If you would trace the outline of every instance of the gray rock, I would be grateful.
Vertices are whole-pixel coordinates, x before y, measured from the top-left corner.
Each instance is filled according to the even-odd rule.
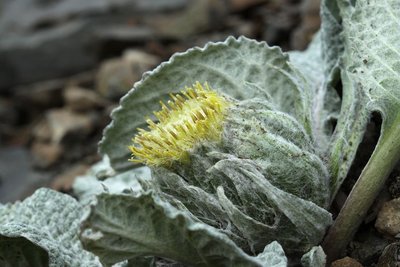
[[[348,254],[351,258],[355,259],[361,263],[366,266],[371,266],[381,254],[384,249],[390,242],[382,237],[374,228],[368,228],[363,231],[359,231],[356,235],[353,240],[348,247]]]
[[[0,97],[0,130],[2,125],[15,125],[17,122],[18,118],[18,114],[13,102],[12,103],[11,99],[3,98]]]
[[[50,181],[51,175],[50,173],[40,173],[32,170],[31,165],[31,157],[28,151],[19,147],[0,147],[0,203],[12,202],[29,195],[37,188],[45,185]]]
[[[41,119],[43,120],[38,121],[34,126],[31,133],[34,140],[35,141],[39,142],[46,143],[50,142],[52,137],[52,132],[50,128],[49,124],[45,119]]]
[[[65,171],[55,177],[52,181],[50,187],[55,190],[58,191],[69,192],[72,190],[72,186],[74,182],[77,177],[83,175],[88,171],[90,167],[89,165],[85,164],[78,163],[70,167]]]
[[[34,33],[11,37],[1,39],[0,44],[0,83],[0,90],[8,88],[17,84],[29,83],[41,80],[56,78],[73,74],[93,67],[97,60],[96,47],[93,47],[94,44],[93,37],[90,33],[90,24],[81,21],[67,23],[40,33]]]
[[[93,16],[105,16],[111,12],[123,14],[129,13],[135,15],[146,13],[162,12],[180,9],[186,6],[189,0],[138,0],[134,1],[126,0],[59,0],[55,1],[47,0],[13,0],[5,3],[3,9],[3,13],[0,19],[0,33],[23,32],[31,31],[38,28],[50,27],[63,22],[72,18],[83,18]]]
[[[252,7],[262,4],[264,4],[269,1],[263,0],[229,0],[228,2],[230,6],[231,9],[235,12],[241,12]]]
[[[76,113],[70,110],[66,109],[54,109],[46,112],[46,123],[47,123],[51,133],[51,143],[59,144],[68,136],[74,135],[78,135],[81,137],[85,137],[89,135],[93,131],[95,126],[92,116],[86,114]]]
[[[48,79],[63,77],[89,69],[93,68],[101,56],[102,48],[108,41],[117,39],[131,42],[140,40],[143,42],[154,37],[152,32],[148,27],[140,28],[132,24],[132,20],[137,20],[154,13],[175,10],[180,10],[188,4],[190,0],[139,0],[135,1],[123,0],[60,0],[56,1],[38,0],[15,0],[4,2],[0,10],[0,65],[0,92],[8,91],[16,85]],[[121,27],[118,31],[112,30]]]
[[[59,144],[55,143],[50,143],[34,142],[31,148],[31,153],[33,157],[33,164],[34,166],[39,168],[44,169],[48,168],[54,165],[60,161],[64,152],[64,148]]]
[[[312,39],[314,35],[320,27],[321,23],[319,12],[320,12],[320,0],[305,0],[304,2],[303,0],[300,8],[301,10],[300,17],[301,15],[301,22],[292,35],[290,41],[293,48],[297,50],[302,50],[306,49],[308,44]]]
[[[380,267],[400,266],[400,242],[396,242],[387,246],[384,250],[379,258],[377,266]]]
[[[62,90],[66,81],[60,79],[58,80],[53,80],[36,83],[29,86],[21,86],[17,88],[14,95],[14,99],[20,106],[23,110],[32,112],[32,108],[45,108],[45,109],[62,105]]]
[[[136,50],[129,50],[124,53],[123,58],[117,58],[108,60],[102,63],[96,78],[96,89],[100,95],[110,99],[118,99],[132,88],[133,84],[141,78],[143,73],[149,70],[159,63],[160,59],[152,55]]]
[[[71,86],[66,88],[65,89],[63,95],[66,106],[70,109],[77,112],[82,112],[91,110],[97,108],[106,106],[107,102],[98,94],[94,91],[80,87],[76,86]]]

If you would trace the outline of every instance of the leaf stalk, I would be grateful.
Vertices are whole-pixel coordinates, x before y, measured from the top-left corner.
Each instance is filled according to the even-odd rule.
[[[394,168],[396,164],[400,159],[400,112],[394,120],[384,120],[382,133],[372,155],[353,188],[334,223],[330,228],[327,235],[324,240],[322,246],[327,256],[328,263],[340,257],[351,240],[365,217],[368,210],[371,206],[383,187],[389,175]]]

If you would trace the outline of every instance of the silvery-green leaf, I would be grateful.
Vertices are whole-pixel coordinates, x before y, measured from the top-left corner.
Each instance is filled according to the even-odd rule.
[[[322,64],[320,64],[320,69],[324,74],[324,76],[328,78],[325,82],[325,84],[329,83],[336,79],[337,79],[339,67],[340,57],[342,54],[344,48],[340,38],[339,37],[342,30],[341,19],[340,13],[338,5],[338,1],[322,0],[321,3],[321,28],[320,32],[321,42],[321,54]]]
[[[231,37],[224,42],[210,43],[203,48],[193,48],[184,53],[176,54],[167,62],[162,64],[153,71],[146,73],[141,81],[135,84],[133,89],[121,100],[120,106],[112,114],[113,121],[104,132],[104,136],[100,144],[100,151],[110,157],[112,167],[117,170],[132,168],[133,164],[128,162],[130,153],[127,148],[138,127],[146,127],[145,116],[151,116],[153,111],[160,109],[159,101],[167,98],[169,93],[175,93],[198,81],[202,83],[207,82],[214,89],[239,100],[257,97],[263,99],[270,99],[275,108],[292,115],[303,125],[310,134],[310,103],[309,88],[302,75],[288,63],[288,55],[282,53],[278,47],[268,47],[265,42],[259,42],[242,37],[238,39]]]
[[[301,259],[301,263],[303,267],[325,267],[326,265],[326,256],[321,246],[314,246],[310,251],[303,255]]]
[[[189,211],[203,222],[219,229],[231,238],[238,245],[242,244],[247,242],[243,238],[237,235],[238,231],[229,221],[225,219],[227,216],[226,212],[220,204],[216,196],[207,192],[200,188],[189,184],[178,175],[165,169],[157,168],[159,169],[154,169],[154,176],[161,190],[160,194],[167,199],[169,196],[183,204],[186,209],[191,210]]]
[[[310,90],[310,105],[312,134],[316,150],[325,157],[328,151],[332,133],[340,111],[340,97],[334,88],[337,84],[339,80],[339,63],[343,50],[343,45],[339,36],[342,29],[340,20],[339,9],[337,5],[337,1],[321,0],[321,30],[315,35],[313,40],[307,49],[301,52],[297,51],[293,51],[289,52],[291,62],[303,75],[306,79]]]
[[[379,112],[382,116],[383,121],[382,126],[381,141],[383,141],[400,121],[400,39],[399,19],[400,15],[400,3],[396,0],[381,1],[377,0],[365,1],[352,1],[343,0],[338,1],[343,30],[341,34],[334,37],[343,44],[344,48],[341,65],[341,75],[343,86],[343,99],[341,112],[331,146],[331,153],[330,160],[333,177],[333,191],[336,192],[346,175],[362,137],[367,123],[373,111]]]
[[[136,192],[141,191],[142,187],[138,181],[139,178],[145,180],[149,180],[151,176],[149,168],[145,166],[137,168],[121,173],[115,175],[108,178],[104,180],[100,180],[98,176],[110,169],[107,164],[103,160],[92,167],[87,174],[77,177],[73,185],[73,192],[79,199],[83,203],[88,203],[93,195],[99,194],[103,192],[116,193],[114,194],[125,192],[123,191]]]
[[[262,227],[260,222],[256,223],[240,214],[235,206],[229,203],[227,197],[226,199],[220,190],[219,195],[221,203],[227,210],[230,210],[230,218],[237,227],[243,227],[244,233],[248,234],[251,240],[259,240],[263,237],[267,240],[274,236],[284,247],[288,247],[293,251],[301,251],[313,244],[319,243],[324,236],[326,228],[333,222],[329,212],[310,201],[305,200],[279,189],[271,184],[257,169],[253,161],[230,158],[232,159],[220,160],[209,172],[217,172],[235,180],[234,183],[239,190],[243,186],[243,190],[255,195],[263,194],[266,199],[265,201],[260,195],[258,205],[260,210],[271,205],[275,208],[276,217],[281,221],[269,226],[269,230],[265,225],[263,236],[256,236],[262,233],[258,228]],[[250,237],[253,231],[254,236]],[[283,220],[289,220],[284,223]],[[302,242],[296,239],[304,240]]]
[[[77,201],[71,197],[48,189],[39,189],[30,197],[21,202],[6,205],[0,208],[0,260],[1,266],[30,266],[34,267],[47,266],[54,267],[65,266],[78,267],[82,266],[95,267],[101,266],[100,263],[94,255],[84,250],[81,245],[78,238],[80,220],[83,212],[83,209]]]
[[[338,85],[340,77],[340,63],[344,48],[341,32],[342,28],[340,10],[337,1],[323,0],[321,3],[321,30],[314,38],[308,49],[303,52],[290,52],[290,57],[292,62],[303,74],[306,78],[311,88],[312,96],[312,129],[316,147],[321,155],[326,158],[329,158],[328,165],[331,176],[331,189],[333,198],[346,176],[355,155],[355,151],[361,139],[365,123],[356,123],[358,117],[364,117],[360,102],[363,102],[363,96],[353,90],[347,91],[343,87],[343,99],[342,107],[340,107],[340,97],[333,87]],[[340,116],[338,126],[335,125]],[[343,124],[347,120],[347,127]],[[353,123],[355,127],[350,127]],[[333,138],[332,133],[335,129]]]
[[[220,151],[242,159],[251,159],[256,163],[261,172],[274,186],[304,199],[309,200],[326,209],[329,199],[329,175],[323,162],[316,153],[313,143],[303,126],[293,117],[286,113],[264,107],[265,100],[253,99],[239,102],[236,106],[230,109],[230,114],[226,115],[221,140]],[[216,146],[215,150],[220,149]]]
[[[271,261],[276,262],[278,258],[265,256],[255,257],[249,256],[239,248],[223,233],[201,222],[188,212],[178,209],[163,201],[155,194],[150,191],[137,196],[127,194],[123,195],[102,194],[98,195],[96,205],[92,207],[91,212],[84,224],[81,239],[86,249],[98,255],[103,264],[107,266],[124,260],[142,256],[156,256],[169,259],[192,266],[271,266]],[[279,251],[277,256],[283,257]],[[272,248],[266,251],[271,252]]]
[[[338,57],[336,57],[334,62],[326,62],[330,59],[324,58],[329,51],[323,50],[324,46],[328,42],[322,42],[325,30],[321,30],[323,31],[316,34],[312,42],[305,51],[293,51],[289,52],[291,63],[301,72],[308,82],[311,93],[310,95],[311,99],[310,111],[312,120],[312,134],[315,148],[321,155],[326,155],[333,129],[333,125],[339,116],[340,108],[340,98],[333,87],[337,81],[337,65]],[[327,70],[328,66],[336,71]]]
[[[382,137],[392,125],[398,124],[400,90],[398,90],[400,67],[400,44],[399,39],[400,33],[399,22],[400,8],[397,0],[382,1],[352,1],[348,0],[334,1],[324,0],[321,5],[322,24],[320,34],[315,37],[314,44],[305,52],[291,52],[291,60],[314,87],[320,88],[314,94],[313,111],[313,130],[318,146],[324,148],[328,145],[328,150],[325,152],[331,177],[332,198],[334,196],[345,178],[352,163],[372,112],[379,112],[383,117]],[[333,88],[341,77],[343,92],[341,110],[338,117],[337,110],[337,104],[338,100]],[[329,125],[324,125],[331,119],[338,119],[333,136],[324,136],[320,130]],[[319,112],[314,112],[322,105],[326,107]],[[320,45],[320,49],[316,49],[315,44]],[[326,106],[333,102],[334,106]]]

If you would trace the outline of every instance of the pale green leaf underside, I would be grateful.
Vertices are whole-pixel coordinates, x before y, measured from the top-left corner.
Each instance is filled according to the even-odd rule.
[[[95,267],[101,266],[100,263],[94,255],[84,250],[79,241],[78,236],[80,220],[83,210],[77,201],[71,197],[48,189],[39,189],[33,195],[22,202],[14,204],[10,204],[0,207],[0,263],[3,264],[2,259],[11,266],[32,266],[36,267],[45,266],[56,267],[65,266],[78,267],[82,266]],[[27,263],[30,265],[21,265]]]
[[[280,245],[274,244],[265,248],[264,252],[257,257],[249,256],[239,248],[225,235],[213,228],[199,221],[187,212],[179,210],[162,200],[150,191],[136,196],[125,194],[116,195],[106,194],[100,194],[97,198],[97,202],[85,222],[81,238],[86,249],[98,255],[103,264],[108,266],[121,261],[138,257],[151,255],[170,259],[191,266],[281,266],[282,262],[286,262],[286,258]]]
[[[339,8],[342,19],[342,35],[335,35],[336,41],[344,44],[344,51],[342,55],[341,72],[343,87],[343,101],[340,115],[336,129],[331,145],[330,168],[333,176],[332,183],[333,192],[337,191],[346,176],[364,132],[371,112],[376,111],[381,112],[383,119],[382,133],[394,123],[399,121],[400,105],[400,2],[396,0],[384,0],[356,1],[354,7],[350,1],[343,0],[339,2]],[[332,37],[324,42],[331,41]]]
[[[230,37],[225,42],[209,43],[203,48],[193,48],[184,53],[174,55],[168,62],[162,64],[152,72],[145,73],[142,80],[134,85],[134,87],[121,101],[120,107],[115,110],[112,114],[113,121],[106,129],[100,145],[100,151],[110,157],[112,167],[117,170],[132,168],[132,164],[128,161],[130,154],[127,146],[131,144],[131,139],[135,134],[138,127],[146,127],[145,116],[151,116],[152,112],[160,109],[159,101],[167,99],[169,93],[176,93],[198,81],[202,83],[207,82],[214,89],[240,100],[258,97],[265,99],[270,99],[277,109],[288,113],[295,117],[305,128],[310,133],[309,99],[307,86],[301,75],[288,64],[288,56],[282,53],[278,47],[268,47],[265,42],[259,42],[242,37],[238,39]]]
[[[100,194],[104,192],[115,194],[126,192],[137,192],[143,190],[137,179],[147,180],[151,179],[150,169],[145,166],[124,172],[116,174],[107,178],[108,179],[102,180],[101,177],[102,173],[107,173],[112,171],[107,158],[104,158],[103,160],[93,165],[87,174],[77,177],[73,185],[73,191],[75,196],[77,196],[81,203],[89,203],[92,199],[93,196]]]

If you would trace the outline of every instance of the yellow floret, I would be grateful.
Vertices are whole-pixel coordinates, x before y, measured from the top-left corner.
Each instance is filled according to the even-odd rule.
[[[150,119],[147,120],[149,130],[139,129],[137,134],[132,140],[134,144],[128,148],[132,151],[132,157],[129,161],[142,163],[152,166],[163,166],[168,167],[177,161],[185,163],[188,161],[188,152],[200,141],[210,140],[211,141],[218,141],[221,135],[223,118],[229,103],[226,99],[210,88],[207,83],[203,86],[198,82],[191,87],[186,87],[186,90],[176,95],[170,94],[171,99],[165,104],[160,100],[161,110],[154,113],[159,122],[154,122]]]

